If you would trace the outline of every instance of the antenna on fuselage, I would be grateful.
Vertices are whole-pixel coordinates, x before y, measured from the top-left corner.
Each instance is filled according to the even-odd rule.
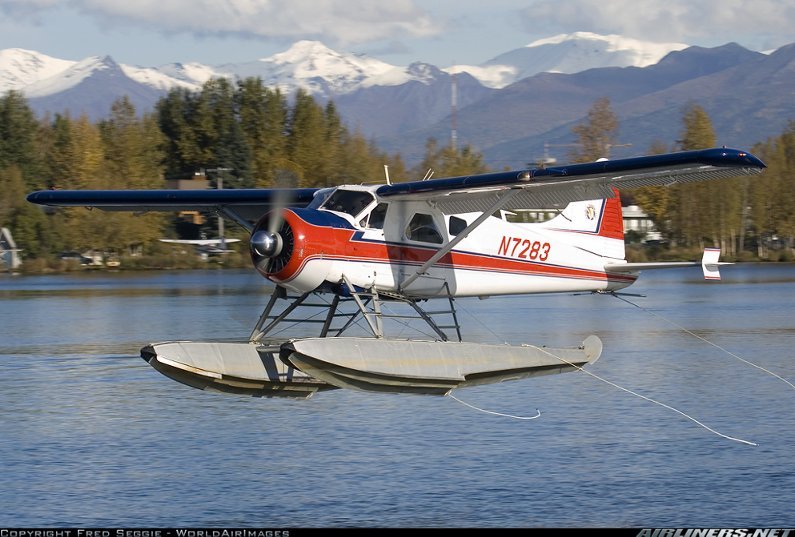
[[[426,181],[430,179],[433,175],[434,174],[434,170],[431,168],[429,168],[422,180],[422,181]]]
[[[385,178],[387,185],[391,185],[390,177],[389,176],[388,165],[386,164],[385,163],[384,168]]]

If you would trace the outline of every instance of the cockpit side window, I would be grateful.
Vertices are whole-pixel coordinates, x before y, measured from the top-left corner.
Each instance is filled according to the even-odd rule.
[[[364,225],[364,227],[372,229],[383,229],[387,211],[388,203],[380,203],[370,212],[369,217]]]
[[[441,235],[435,224],[432,216],[428,214],[416,213],[412,218],[406,229],[406,237],[411,240],[438,244],[442,244],[443,240]]]
[[[355,217],[374,201],[373,195],[368,192],[339,189],[337,189],[321,207],[333,211],[345,213]]]
[[[456,216],[449,216],[449,232],[451,236],[456,236],[465,230],[468,225],[466,220]]]

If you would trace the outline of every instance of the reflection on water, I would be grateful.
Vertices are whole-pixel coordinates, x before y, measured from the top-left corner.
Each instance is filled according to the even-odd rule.
[[[608,296],[540,296],[458,300],[456,304],[467,340],[572,346],[593,332],[603,338],[605,349],[594,373],[682,410],[723,432],[759,443],[755,449],[718,438],[673,413],[577,373],[458,390],[456,396],[481,408],[521,415],[542,412],[540,419],[528,422],[481,414],[446,398],[333,391],[302,401],[256,399],[200,392],[160,376],[137,356],[139,348],[152,340],[246,338],[268,297],[269,285],[250,271],[207,271],[18,277],[0,276],[0,456],[4,473],[0,496],[0,526],[417,526],[793,527],[794,523],[795,471],[791,448],[795,439],[795,390],[677,328],[677,324],[791,380],[795,377],[792,265],[741,265],[723,268],[724,282],[704,284],[698,271],[647,272],[630,290],[648,297],[628,297],[637,307]]]

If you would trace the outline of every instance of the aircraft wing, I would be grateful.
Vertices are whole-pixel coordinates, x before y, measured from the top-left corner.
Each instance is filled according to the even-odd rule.
[[[614,189],[683,183],[759,173],[766,165],[748,152],[724,148],[710,149],[561,166],[383,185],[375,190],[381,198],[400,200],[428,200],[447,213],[484,212],[498,209],[545,208],[565,207],[570,202],[614,197]],[[301,207],[307,205],[319,189],[289,189],[167,190],[37,191],[26,197],[30,202],[42,205],[95,207],[106,210],[141,211],[214,210],[253,222],[274,206]],[[509,192],[502,203],[498,200]]]
[[[483,211],[493,209],[495,200],[510,190],[516,190],[500,208],[508,210],[526,208],[562,208],[571,202],[614,197],[614,188],[622,189],[646,186],[667,185],[754,174],[761,172],[766,165],[749,153],[733,149],[713,148],[651,156],[599,161],[590,163],[422,181],[381,186],[375,192],[386,199],[424,199],[432,202],[443,211],[450,214]]]
[[[28,195],[27,200],[35,204],[64,207],[96,207],[104,210],[145,212],[151,211],[214,210],[223,212],[225,209],[250,222],[255,222],[270,209],[277,206],[296,207],[303,207],[312,201],[314,194],[320,189],[312,188],[298,189],[232,189],[210,190],[49,190],[34,192]]]

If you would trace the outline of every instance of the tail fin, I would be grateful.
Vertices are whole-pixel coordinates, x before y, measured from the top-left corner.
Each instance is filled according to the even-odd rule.
[[[705,248],[702,258],[701,264],[705,280],[721,280],[719,269],[720,265],[728,265],[732,263],[721,262],[719,261],[720,253],[720,248]]]
[[[562,234],[561,239],[581,248],[605,257],[623,260],[625,256],[623,219],[620,196],[618,190],[614,189],[614,197],[605,199],[583,201],[570,203],[554,218],[539,225],[549,231]]]

